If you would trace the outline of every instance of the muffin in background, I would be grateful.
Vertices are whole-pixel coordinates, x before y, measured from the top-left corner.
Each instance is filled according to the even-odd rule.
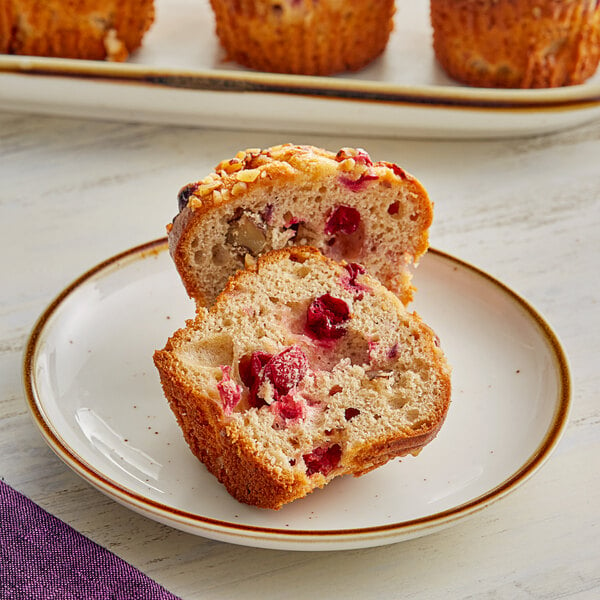
[[[226,53],[227,59],[257,70],[282,73],[313,75],[326,75],[340,72],[357,70],[365,66],[385,50],[393,26],[394,0],[388,0],[281,0],[210,0],[215,17],[217,36]]]
[[[154,21],[154,0],[3,0],[0,3],[0,53],[53,57],[122,61],[141,45],[143,37]]]
[[[597,69],[600,57],[600,2],[596,0],[430,0],[433,47],[437,60],[451,78],[471,86],[508,88],[546,88],[580,84],[593,75]]]

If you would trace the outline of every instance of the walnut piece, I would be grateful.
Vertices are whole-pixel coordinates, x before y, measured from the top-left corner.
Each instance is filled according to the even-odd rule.
[[[256,221],[247,214],[242,214],[238,219],[231,222],[227,233],[226,240],[231,246],[244,248],[249,251],[251,255],[255,257],[262,252],[266,245],[266,236],[264,230]]]

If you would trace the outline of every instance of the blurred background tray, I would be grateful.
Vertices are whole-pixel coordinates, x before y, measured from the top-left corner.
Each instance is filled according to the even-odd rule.
[[[436,63],[433,55],[427,1],[400,3],[395,18],[395,28],[385,53],[361,72],[327,77],[312,77],[259,73],[225,61],[214,32],[213,16],[207,0],[156,0],[156,20],[141,49],[125,63],[121,63],[0,55],[0,109],[82,117],[234,129],[252,129],[380,136],[385,137],[474,138],[538,135],[576,126],[600,117],[600,72],[580,86],[539,90],[500,90],[463,87],[450,80]]]

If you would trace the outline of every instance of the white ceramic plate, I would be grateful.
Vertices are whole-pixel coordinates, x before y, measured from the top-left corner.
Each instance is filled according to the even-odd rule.
[[[294,132],[383,136],[454,137],[495,137],[540,134],[575,126],[600,116],[600,72],[582,85],[557,89],[535,90],[490,90],[459,86],[444,74],[433,57],[428,9],[430,3],[423,0],[398,3],[394,30],[385,54],[358,73],[329,77],[309,77],[256,73],[225,61],[214,32],[213,16],[207,0],[156,0],[156,19],[141,48],[126,64],[0,55],[0,108],[18,111],[240,129],[264,129]]]
[[[275,512],[237,503],[190,453],[164,398],[152,360],[153,350],[162,347],[169,335],[194,313],[169,257],[162,239],[107,260],[78,279],[53,302],[34,328],[25,357],[25,383],[30,409],[46,440],[59,457],[91,484],[126,506],[162,523],[202,536],[247,545],[280,549],[329,550],[381,545],[431,533],[458,521],[504,496],[532,475],[549,456],[565,427],[570,399],[570,382],[566,359],[557,339],[543,319],[526,302],[490,276],[450,256],[431,249],[420,264],[415,280],[419,289],[414,307],[438,333],[453,368],[453,398],[448,417],[438,437],[417,456],[395,461],[360,478],[341,477],[322,489]]]

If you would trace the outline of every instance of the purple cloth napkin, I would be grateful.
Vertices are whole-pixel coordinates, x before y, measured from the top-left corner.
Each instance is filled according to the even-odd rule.
[[[179,600],[175,596],[129,564],[76,531],[72,528],[47,512],[0,480],[0,599],[8,600]]]

